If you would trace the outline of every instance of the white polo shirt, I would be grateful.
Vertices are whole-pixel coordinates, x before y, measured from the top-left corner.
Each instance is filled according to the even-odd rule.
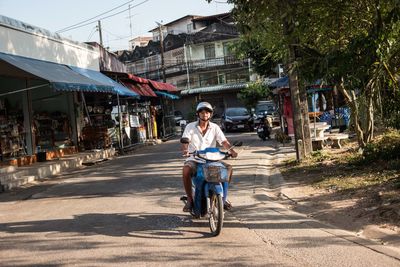
[[[194,121],[196,122],[189,123],[186,127],[183,134],[182,133],[182,138],[189,138],[189,145],[188,149],[190,153],[191,153],[197,150],[201,150],[205,149],[209,147],[216,147],[217,141],[220,145],[227,140],[224,134],[219,126],[213,122],[209,122],[207,130],[204,136],[202,134],[199,125],[199,121]],[[187,159],[191,161],[191,156]]]

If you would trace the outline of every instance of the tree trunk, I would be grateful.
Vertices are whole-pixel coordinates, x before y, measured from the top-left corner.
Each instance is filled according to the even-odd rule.
[[[308,103],[306,87],[303,86],[299,88],[300,102],[300,111],[302,118],[303,136],[302,136],[304,148],[304,152],[305,156],[307,156],[311,155],[312,149],[311,133],[310,128],[310,122],[308,110]]]
[[[312,148],[310,136],[309,121],[308,112],[307,95],[305,90],[300,90],[299,86],[297,69],[294,65],[295,59],[295,50],[293,45],[290,45],[289,48],[289,84],[291,96],[292,105],[293,113],[293,119],[295,138],[295,142],[297,161],[301,162],[304,158],[310,155]]]
[[[374,112],[373,97],[367,95],[368,99],[367,100],[368,104],[367,107],[367,127],[366,132],[364,135],[364,139],[365,143],[368,143],[373,139],[374,135]]]
[[[293,119],[295,137],[296,159],[300,162],[305,158],[310,155],[312,149],[311,144],[308,112],[307,95],[305,89],[300,90],[299,85],[297,68],[296,63],[296,46],[298,42],[297,38],[293,36],[295,25],[293,18],[296,17],[297,0],[287,0],[281,2],[282,6],[289,14],[283,18],[284,30],[284,34],[287,39],[288,51],[288,68],[289,84],[291,96]]]
[[[363,149],[365,147],[366,143],[364,140],[364,133],[362,129],[362,125],[360,122],[360,118],[359,107],[356,96],[354,92],[355,91],[350,91],[350,92],[344,88],[344,84],[343,79],[342,80],[338,87],[337,87],[340,92],[342,93],[345,98],[346,102],[350,108],[351,112],[351,121],[353,125],[354,129],[356,133],[359,146]]]

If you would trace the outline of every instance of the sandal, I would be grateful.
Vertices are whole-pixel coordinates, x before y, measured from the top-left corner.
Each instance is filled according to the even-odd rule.
[[[187,201],[184,207],[183,208],[183,212],[191,212],[193,207],[193,206],[192,202]]]
[[[230,203],[227,199],[224,204],[224,210],[227,210],[228,211],[232,209],[232,206],[231,201]]]

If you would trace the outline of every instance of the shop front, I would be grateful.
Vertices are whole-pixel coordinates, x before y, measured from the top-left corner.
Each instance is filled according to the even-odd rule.
[[[148,80],[127,73],[104,71],[103,73],[124,85],[132,91],[138,94],[141,97],[135,101],[127,99],[121,101],[121,110],[122,120],[121,129],[123,140],[122,144],[124,148],[129,147],[138,143],[143,143],[147,141],[153,141],[158,138],[154,129],[157,128],[156,122],[154,118],[154,102],[157,102],[157,96],[149,84]],[[117,111],[115,110],[115,116],[117,115]]]
[[[79,92],[87,92],[109,94],[116,92],[114,87],[88,78],[73,71],[65,65],[7,54],[0,53],[0,86],[1,156],[2,164],[21,165],[29,164],[39,160],[44,160],[56,157],[61,157],[65,154],[77,151],[79,136],[77,123],[79,104],[76,100]]]

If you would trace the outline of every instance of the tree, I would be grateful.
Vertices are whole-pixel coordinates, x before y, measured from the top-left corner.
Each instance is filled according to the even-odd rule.
[[[388,100],[385,96],[389,92],[393,92],[397,86],[397,80],[399,61],[399,1],[360,0],[348,1],[333,0],[328,3],[324,3],[317,1],[306,1],[303,12],[309,16],[303,16],[301,40],[302,59],[299,68],[304,76],[310,79],[323,78],[328,82],[335,85],[344,96],[351,111],[352,124],[357,135],[360,148],[364,148],[367,143],[371,141],[374,135],[374,120],[377,113],[383,114],[382,101]]]
[[[293,83],[290,84],[292,92],[300,94],[294,98],[296,106],[300,100],[301,111],[305,120],[306,106],[301,106],[304,102],[305,92],[302,88],[302,83],[322,78],[327,83],[334,85],[344,96],[351,111],[351,121],[358,138],[359,147],[363,148],[374,136],[375,115],[380,114],[389,119],[382,120],[387,124],[396,125],[399,109],[395,103],[400,103],[398,89],[400,58],[399,32],[400,0],[355,0],[351,1],[335,0],[328,1],[312,0],[299,0],[261,1],[231,0],[235,5],[233,13],[241,31],[246,36],[257,36],[260,44],[276,57],[280,55],[284,57],[286,51],[286,60],[291,76],[290,81],[297,81],[294,76],[298,75],[300,82],[300,89],[293,88]],[[297,132],[303,130],[305,135],[308,131],[306,127],[302,128],[296,127]],[[299,121],[305,126],[307,121]],[[389,107],[389,112],[383,107]]]
[[[264,83],[260,80],[257,81],[249,84],[250,85],[246,88],[242,89],[238,95],[247,108],[248,109],[255,107],[258,101],[267,98],[271,95],[271,91],[266,85],[262,84]]]
[[[295,144],[297,155],[297,160],[301,160],[311,154],[311,144],[309,124],[308,109],[306,91],[304,86],[300,86],[298,78],[298,53],[299,39],[297,34],[298,20],[299,13],[297,8],[300,1],[296,0],[265,1],[229,0],[228,2],[236,4],[232,12],[242,37],[245,42],[256,41],[259,47],[264,48],[260,50],[268,57],[261,58],[258,62],[265,62],[265,58],[272,61],[285,61],[288,68],[289,81],[291,92],[293,111],[295,134]],[[251,48],[255,46],[250,45],[247,47]]]
[[[280,60],[273,57],[273,53],[270,53],[266,48],[261,45],[262,40],[263,36],[257,36],[249,35],[247,36],[240,36],[239,41],[235,42],[232,47],[232,52],[240,59],[251,59],[252,69],[257,73],[262,76],[268,76],[276,72],[275,68]]]

